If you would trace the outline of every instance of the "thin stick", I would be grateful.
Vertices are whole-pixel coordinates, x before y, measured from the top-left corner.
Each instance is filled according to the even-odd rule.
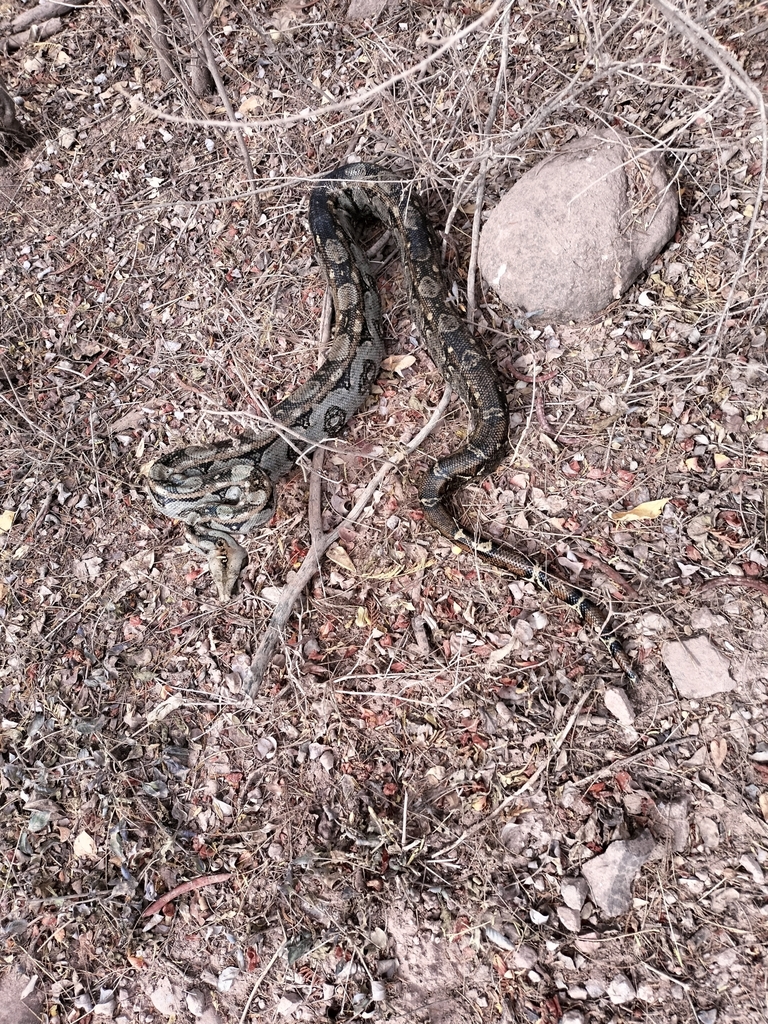
[[[474,324],[476,305],[476,285],[479,239],[488,160],[484,157],[480,164],[473,221],[472,238],[467,280],[467,319],[470,326]],[[491,104],[484,128],[483,137],[487,138],[491,133],[497,115],[502,88],[505,83],[509,49],[510,8],[506,8],[501,20],[502,28],[500,61]]]
[[[244,127],[259,129],[273,127],[288,126],[301,121],[312,121],[330,114],[349,109],[365,103],[400,82],[422,72],[462,40],[480,29],[493,19],[504,0],[494,0],[492,6],[483,14],[463,29],[448,38],[443,45],[414,65],[378,84],[346,100],[275,118],[241,122]],[[217,119],[195,119],[166,113],[155,108],[134,96],[124,87],[116,85],[115,89],[129,99],[132,105],[159,119],[175,123],[192,124],[199,127],[221,128],[231,130],[235,127],[231,122]]]
[[[532,788],[541,776],[548,768],[552,760],[561,748],[575,724],[584,704],[591,695],[589,690],[582,695],[567,722],[559,734],[555,739],[544,761],[529,779],[512,794],[504,799],[493,811],[483,816],[482,820],[466,830],[454,841],[432,854],[431,859],[440,857],[451,851],[473,835],[487,827],[488,820],[496,817],[512,804],[516,802],[520,796]]]
[[[339,539],[341,527],[351,524],[359,518],[376,490],[393,469],[398,465],[428,437],[440,420],[448,404],[451,393],[451,386],[446,386],[444,393],[428,422],[407,445],[404,451],[397,454],[383,464],[374,476],[355,505],[339,526],[320,537],[319,542],[314,543],[294,577],[285,584],[280,600],[274,610],[262,642],[251,664],[253,680],[247,691],[252,698],[256,696],[282,636],[283,631],[292,613],[295,604],[318,570],[321,559],[330,546]]]
[[[165,13],[159,0],[145,0],[145,9],[149,25],[149,35],[158,59],[161,80],[165,83],[173,81],[176,76],[172,60],[165,20]]]
[[[768,582],[757,578],[749,577],[718,576],[710,579],[698,585],[696,589],[698,593],[705,592],[721,588],[726,588],[732,586],[738,586],[755,590],[764,596],[768,597]]]
[[[197,39],[203,51],[209,72],[215,84],[229,120],[230,127],[234,128],[240,152],[252,192],[252,200],[256,205],[255,213],[259,214],[258,202],[255,197],[258,184],[245,139],[242,124],[238,122],[223,81],[209,40],[206,26],[203,22],[196,0],[184,0],[183,7],[197,35]]]
[[[159,911],[171,901],[187,892],[199,889],[209,885],[227,881],[234,876],[230,871],[215,874],[203,875],[180,884],[159,898],[142,912],[141,917],[150,917]]]
[[[743,274],[756,228],[756,222],[760,215],[768,170],[768,121],[764,96],[757,84],[752,82],[741,63],[704,28],[682,11],[665,0],[651,0],[665,19],[698,50],[717,66],[727,80],[733,79],[737,87],[755,107],[759,115],[761,124],[761,167],[752,214],[738,269],[732,279],[730,289],[721,313],[713,339],[713,346],[720,337],[733,301],[737,285]]]
[[[280,946],[275,952],[268,963],[255,982],[244,1007],[240,1020],[240,1024],[245,1024],[246,1019],[252,1002],[258,990],[277,959],[284,950],[284,946]]]

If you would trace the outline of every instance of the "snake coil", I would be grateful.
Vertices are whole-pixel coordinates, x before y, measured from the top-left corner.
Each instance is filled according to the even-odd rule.
[[[427,521],[451,541],[486,562],[534,584],[574,608],[582,621],[596,632],[620,668],[632,681],[637,678],[635,667],[617,639],[607,631],[607,613],[576,588],[514,550],[466,531],[451,512],[449,500],[453,493],[496,468],[508,451],[508,409],[504,392],[491,365],[449,303],[437,245],[431,227],[411,183],[371,163],[353,163],[329,172],[311,191],[309,219],[319,261],[329,281],[335,308],[335,331],[325,363],[303,385],[271,410],[276,425],[251,436],[174,450],[144,468],[150,496],[158,512],[186,523],[188,541],[208,554],[210,569],[222,601],[231,598],[247,554],[232,535],[248,533],[271,518],[275,508],[274,484],[311,445],[337,435],[366,398],[378,374],[384,350],[378,292],[353,228],[360,219],[374,216],[388,227],[398,243],[411,310],[432,360],[467,406],[473,426],[464,446],[438,460],[420,483],[419,498]]]

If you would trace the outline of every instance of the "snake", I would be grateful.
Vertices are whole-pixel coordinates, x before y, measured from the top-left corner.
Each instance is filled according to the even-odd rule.
[[[271,409],[271,423],[253,434],[171,450],[142,468],[151,501],[159,513],[185,523],[188,543],[208,556],[209,569],[222,603],[232,599],[248,555],[233,535],[246,535],[271,519],[276,509],[276,484],[308,449],[338,435],[366,400],[379,372],[384,353],[379,292],[359,238],[359,226],[373,217],[390,230],[399,251],[411,313],[432,361],[468,409],[471,426],[462,447],[437,459],[421,480],[418,496],[427,523],[461,549],[523,581],[528,581],[573,608],[583,624],[594,631],[630,682],[638,679],[634,664],[615,634],[608,630],[608,613],[576,587],[516,550],[464,527],[453,509],[456,492],[496,470],[509,451],[509,415],[505,391],[490,362],[449,299],[449,287],[443,271],[436,235],[411,180],[371,162],[346,163],[315,180],[309,199],[309,224],[319,263],[328,281],[334,308],[334,329],[325,362],[299,387]]]

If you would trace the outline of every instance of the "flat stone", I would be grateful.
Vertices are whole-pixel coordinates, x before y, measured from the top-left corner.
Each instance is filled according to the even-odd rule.
[[[390,0],[350,0],[345,20],[348,22],[362,21],[368,19],[375,20],[385,8]]]
[[[616,718],[620,725],[624,726],[628,726],[632,725],[635,719],[635,713],[631,703],[625,691],[619,688],[609,688],[605,690],[604,699],[604,703],[609,712]]]
[[[654,986],[648,982],[644,981],[638,984],[636,994],[638,999],[648,1003],[652,1003],[656,1002],[657,995]]]
[[[572,909],[580,912],[588,895],[588,885],[586,879],[582,877],[577,877],[571,878],[567,877],[562,880],[560,887],[561,895],[566,906]]]
[[[591,977],[585,981],[584,985],[586,989],[588,996],[593,999],[598,998],[604,994],[606,990],[606,986],[602,979],[594,977]]]
[[[702,635],[687,640],[669,642],[663,645],[661,653],[663,661],[670,673],[677,689],[681,696],[691,699],[699,699],[708,697],[717,693],[733,690],[737,684],[729,673],[730,663],[710,642],[706,636]]]
[[[632,1001],[636,998],[636,992],[634,987],[626,975],[619,973],[612,978],[608,986],[607,994],[610,1000],[614,1005],[622,1005]]]
[[[563,1013],[562,1017],[560,1019],[560,1024],[584,1024],[585,1018],[581,1010],[572,1008]]]
[[[581,928],[581,918],[579,912],[567,906],[562,906],[557,908],[557,915],[564,928],[574,933],[578,933]]]
[[[164,1016],[169,1017],[176,1016],[179,1012],[181,1008],[181,991],[179,987],[172,984],[168,978],[161,978],[149,997],[156,1010]]]
[[[613,842],[604,853],[583,864],[582,873],[588,881],[593,900],[607,917],[616,917],[628,912],[632,906],[631,884],[636,874],[654,850],[655,843],[649,831],[645,830],[631,840]]]
[[[679,217],[677,191],[670,180],[661,154],[645,141],[613,128],[588,133],[548,156],[519,179],[490,214],[480,236],[479,265],[484,278],[504,302],[545,320],[565,322],[591,316],[619,297],[647,268],[676,231]]]
[[[0,980],[0,1024],[38,1024],[42,1018],[44,991],[37,983],[37,977],[24,974],[12,965]]]

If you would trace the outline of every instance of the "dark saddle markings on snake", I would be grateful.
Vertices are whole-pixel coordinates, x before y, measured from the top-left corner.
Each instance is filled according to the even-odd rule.
[[[632,681],[637,678],[633,664],[617,639],[607,631],[607,613],[579,590],[517,552],[490,539],[478,538],[461,526],[449,507],[450,495],[496,468],[508,451],[508,411],[505,395],[491,364],[449,304],[437,246],[429,222],[410,183],[373,164],[355,162],[332,171],[312,189],[309,218],[319,260],[331,287],[335,311],[335,332],[326,362],[296,391],[273,408],[273,419],[287,429],[269,428],[251,436],[174,450],[144,468],[150,496],[158,512],[186,523],[188,541],[206,554],[221,600],[230,600],[248,555],[232,535],[245,534],[269,520],[275,509],[274,483],[291,470],[298,457],[311,446],[337,434],[364,401],[379,372],[384,352],[378,291],[356,237],[355,223],[372,215],[386,225],[398,243],[411,310],[431,358],[468,407],[472,428],[464,447],[438,460],[420,483],[419,498],[427,521],[455,544],[524,581],[529,581],[571,606],[598,635],[618,665]]]

